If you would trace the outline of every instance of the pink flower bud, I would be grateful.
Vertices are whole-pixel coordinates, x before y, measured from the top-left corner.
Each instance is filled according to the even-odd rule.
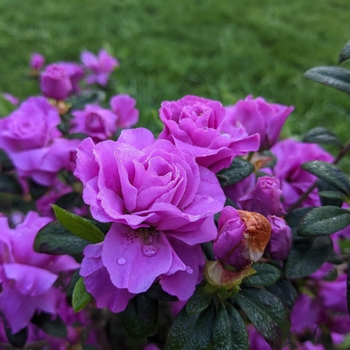
[[[61,65],[57,64],[53,64],[46,67],[45,71],[41,74],[41,89],[43,93],[46,97],[53,98],[57,100],[64,100],[69,96],[72,91],[72,84],[70,80],[69,76],[67,72]]]

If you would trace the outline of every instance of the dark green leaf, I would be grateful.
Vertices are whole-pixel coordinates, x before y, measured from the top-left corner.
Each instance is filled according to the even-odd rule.
[[[350,194],[350,182],[348,178],[344,175],[338,167],[333,164],[321,161],[316,160],[302,164],[302,168],[312,174],[316,176],[333,187],[346,195]]]
[[[290,279],[295,278],[306,277],[314,272],[326,261],[328,257],[331,253],[333,249],[333,244],[331,238],[328,236],[319,236],[321,237],[309,238],[305,238],[299,241],[294,241],[291,249],[287,258],[285,269],[285,274],[286,278]]]
[[[201,243],[202,250],[208,260],[212,260],[213,261],[215,260],[215,256],[213,250],[213,246],[212,242],[207,242],[202,244]]]
[[[53,318],[52,315],[45,313],[41,313],[39,314],[35,314],[31,320],[31,322],[40,328],[47,334],[54,337],[59,338],[63,338],[67,337],[68,334],[67,330],[66,325],[61,318],[57,314],[56,318]]]
[[[347,284],[347,303],[349,315],[350,313],[350,259],[348,262],[348,267]]]
[[[185,306],[176,317],[168,334],[164,350],[206,350],[209,345],[212,333],[214,323],[215,307],[213,303],[211,303],[208,308],[200,313],[187,315]]]
[[[72,133],[74,134],[69,134],[65,137],[68,139],[78,139],[82,140],[88,137],[88,135],[83,133]]]
[[[56,205],[52,205],[54,211],[57,218],[65,228],[74,234],[93,243],[98,243],[103,241],[105,237],[104,235],[91,221],[69,212],[61,208]]]
[[[350,42],[349,40],[343,48],[339,56],[338,61],[339,64],[345,61],[350,58]]]
[[[335,265],[339,265],[343,263],[344,262],[342,258],[337,252],[333,250],[329,255],[327,258],[327,262],[328,262]]]
[[[216,174],[222,187],[230,186],[242,180],[251,174],[255,169],[251,163],[244,160],[236,156],[233,161],[229,168],[221,170]]]
[[[243,309],[247,316],[259,332],[265,339],[273,349],[281,349],[289,333],[290,325],[289,317],[287,309],[283,305],[280,300],[270,293],[261,289],[255,288],[251,288],[247,289],[242,289],[235,298],[241,308]]]
[[[332,186],[325,182],[319,179],[317,181],[318,193],[320,197],[321,205],[322,206],[326,206],[328,205],[340,207],[342,206],[344,199],[344,195],[342,194],[338,191]],[[333,192],[334,192],[333,198],[330,198],[324,195],[325,191],[326,193]],[[335,197],[337,193],[338,198],[335,198]]]
[[[300,222],[297,230],[299,235],[304,237],[313,236],[328,235],[336,232],[350,225],[350,211],[341,208],[330,206],[325,206],[321,207],[315,208],[305,215]]]
[[[73,289],[74,291],[75,286],[78,281],[80,277],[79,272],[80,272],[80,268],[79,270],[75,271],[71,278],[66,291],[66,300],[69,305],[72,305]]]
[[[85,91],[81,93],[78,95],[74,96],[67,100],[68,101],[66,102],[71,104],[71,110],[75,110],[84,109],[85,105],[88,104],[99,104],[105,100],[106,95],[104,91],[98,90],[92,90],[90,91]]]
[[[258,264],[253,264],[252,267],[257,273],[249,276],[243,279],[243,284],[250,286],[268,286],[273,284],[279,279],[280,275],[280,271],[275,267],[269,264],[265,263],[256,263]]]
[[[30,194],[34,200],[36,200],[40,198],[48,192],[49,187],[38,184],[32,180],[30,179],[28,179],[29,190]]]
[[[174,301],[178,300],[178,298],[169,294],[164,291],[159,283],[154,283],[145,293],[145,295],[149,298],[153,300],[162,301]]]
[[[6,152],[1,149],[0,150],[0,164],[2,171],[14,170],[13,169],[13,165],[9,157]]]
[[[14,334],[12,332],[10,328],[5,324],[4,329],[5,327],[5,332],[8,340],[10,344],[17,348],[18,348],[22,349],[24,346],[27,340],[28,336],[28,328],[26,327]]]
[[[298,296],[298,293],[290,281],[281,278],[274,284],[270,286],[265,287],[269,292],[273,294],[279,299],[280,299],[283,304],[291,310],[294,305],[295,300]]]
[[[198,288],[187,302],[186,305],[186,311],[188,315],[195,313],[199,313],[206,309],[209,305],[211,302],[213,298],[213,294],[211,290],[205,286]]]
[[[342,200],[344,199],[344,195],[339,192],[335,191],[319,191],[319,196],[322,197],[330,199],[338,199]]]
[[[16,178],[12,175],[7,174],[3,173],[0,173],[0,191],[2,192],[6,192],[16,194],[20,194],[22,193],[22,189],[19,183]]]
[[[350,94],[350,73],[348,70],[338,67],[319,66],[321,67],[316,67],[311,69],[304,73],[304,77],[307,79],[327,85],[345,93]]]
[[[55,255],[62,255],[64,254],[75,255],[83,252],[84,248],[89,244],[91,244],[91,242],[74,235],[69,231],[60,223],[57,221],[53,221],[42,228],[38,233],[35,238],[34,245],[34,250],[37,252]]]
[[[305,215],[315,207],[303,207],[305,208],[300,208],[296,209],[289,213],[285,216],[285,219],[287,223],[292,230],[293,240],[297,240],[301,238],[297,235],[297,229],[300,222]]]
[[[72,298],[72,302],[73,308],[75,313],[81,310],[90,302],[92,298],[91,294],[86,291],[86,288],[84,282],[83,277],[80,277],[76,283],[73,291]]]
[[[322,127],[315,127],[304,134],[302,141],[308,143],[326,144],[330,144],[335,145],[341,147],[343,146],[340,140],[338,139],[336,135],[326,128]]]
[[[144,294],[139,294],[129,301],[126,309],[120,315],[120,319],[126,332],[133,339],[141,339],[147,336],[154,334],[156,331],[158,320],[158,310],[159,306],[158,302],[149,298]]]
[[[230,304],[225,301],[224,302],[220,302],[216,311],[212,340],[213,342],[213,350],[240,350],[249,349],[248,333],[244,322],[241,316],[237,310]]]

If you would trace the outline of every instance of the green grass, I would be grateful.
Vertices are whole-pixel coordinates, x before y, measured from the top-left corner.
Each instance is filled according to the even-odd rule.
[[[32,52],[41,52],[50,63],[59,60],[78,60],[81,50],[86,49],[96,52],[102,46],[109,48],[121,62],[121,67],[113,76],[118,81],[116,91],[130,93],[137,99],[142,118],[141,125],[147,125],[154,131],[160,131],[160,125],[157,120],[157,111],[162,101],[179,99],[188,93],[219,100],[228,105],[249,94],[260,95],[271,101],[296,107],[283,132],[284,136],[297,135],[317,125],[326,126],[336,131],[344,142],[348,136],[348,128],[350,101],[347,95],[306,80],[301,76],[307,69],[320,65],[335,65],[341,48],[350,39],[349,26],[350,0],[296,0],[292,1],[274,0],[178,0],[174,1],[154,0],[62,0],[58,1],[20,0],[1,0],[0,5],[0,91],[9,92],[22,98],[39,92],[36,83],[25,78],[29,57]]]

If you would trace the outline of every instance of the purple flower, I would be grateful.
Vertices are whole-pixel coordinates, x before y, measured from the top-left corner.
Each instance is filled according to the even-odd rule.
[[[282,105],[269,103],[267,102],[261,97],[255,99],[250,95],[244,100],[240,100],[233,106],[226,107],[227,115],[225,122],[226,126],[235,127],[239,124],[243,125],[250,136],[256,133],[260,133],[260,150],[268,149],[274,145],[278,138],[283,125],[287,118],[294,109],[294,107],[287,107]]]
[[[60,66],[65,69],[66,73],[67,73],[71,83],[72,87],[72,92],[76,94],[80,92],[80,88],[79,84],[82,79],[84,76],[84,71],[82,67],[78,64],[73,62],[60,62],[56,65]]]
[[[258,261],[263,254],[266,246],[270,238],[271,232],[271,228],[269,223],[265,217],[260,214],[237,210],[232,207],[227,206],[222,210],[218,224],[218,234],[213,243],[213,248],[216,258],[226,264],[232,266],[238,271],[244,268],[254,262]]]
[[[301,168],[302,164],[309,161],[316,160],[330,162],[334,159],[329,153],[325,151],[319,146],[315,144],[304,143],[290,139],[286,139],[279,142],[271,149],[272,153],[276,155],[277,161],[273,171],[273,175],[280,180],[283,197],[283,208],[287,211],[290,206],[295,203],[298,199],[309,187],[317,178]],[[301,206],[319,206],[320,204],[319,198],[316,190],[314,190],[306,199]]]
[[[46,67],[45,71],[42,72],[40,79],[40,85],[42,93],[47,97],[52,98],[58,100],[64,100],[71,94],[72,90],[72,84],[69,76],[66,70],[62,65],[58,64],[52,64]]]
[[[92,52],[87,51],[83,51],[81,55],[81,60],[84,65],[87,69],[91,71],[91,74],[87,78],[87,83],[92,84],[97,83],[103,86],[107,85],[108,79],[109,79],[109,75],[113,72],[114,68],[119,66],[119,61],[115,58],[107,53],[107,50],[101,49],[96,57]]]
[[[70,162],[70,152],[74,151],[78,143],[78,140],[67,140],[62,138],[57,126],[60,122],[60,118],[56,109],[48,103],[46,99],[42,97],[32,97],[22,103],[21,106],[7,117],[0,120],[0,148],[3,148],[8,154],[17,170],[18,174],[22,178],[30,177],[35,181],[40,184],[48,186],[53,184],[58,171],[68,166]]]
[[[117,116],[111,111],[103,108],[98,105],[86,105],[84,110],[76,110],[72,112],[72,116],[73,115],[71,132],[76,133],[84,133],[93,138],[94,141],[97,142],[108,139],[116,133],[117,127]]]
[[[164,129],[159,136],[159,138],[168,139],[179,148],[192,155],[196,160],[198,164],[206,167],[216,173],[220,170],[229,166],[235,156],[244,155],[252,151],[257,151],[259,147],[259,136],[256,134],[249,137],[243,127],[230,128],[229,132],[221,129],[226,113],[220,102],[206,99],[195,96],[186,96],[178,101],[166,102],[162,102],[160,112],[160,118],[164,124]]]
[[[249,211],[257,212],[265,216],[272,215],[280,216],[284,214],[280,200],[282,192],[280,188],[280,181],[276,178],[267,176],[263,176],[258,178],[255,185],[246,195],[239,199],[239,203],[242,209]]]
[[[267,218],[270,222],[272,231],[270,240],[266,247],[265,251],[269,253],[271,258],[278,260],[282,260],[286,259],[292,245],[292,235],[290,227],[287,224],[284,219],[270,214]]]
[[[41,70],[43,68],[45,61],[45,60],[44,56],[38,53],[34,53],[31,55],[30,64],[30,68],[37,71]]]
[[[2,94],[3,98],[4,98],[12,104],[14,105],[18,105],[20,101],[19,100],[18,98],[8,93],[4,93]]]
[[[139,111],[135,108],[136,100],[129,96],[130,95],[123,94],[119,95],[116,95],[111,98],[110,103],[112,110],[118,117],[117,122],[118,127],[123,128],[128,128],[134,125],[138,122],[139,116]]]
[[[68,256],[54,256],[36,253],[33,249],[34,239],[38,231],[52,219],[48,218],[40,218],[37,213],[29,212],[23,222],[14,229],[9,229],[6,218],[0,218],[0,227],[1,231],[0,246],[0,280],[2,292],[0,294],[0,308],[14,334],[27,326],[36,311],[43,311],[55,315],[57,311],[56,308],[60,292],[54,287],[54,283],[57,279],[60,272],[76,270],[79,266],[74,259]]]

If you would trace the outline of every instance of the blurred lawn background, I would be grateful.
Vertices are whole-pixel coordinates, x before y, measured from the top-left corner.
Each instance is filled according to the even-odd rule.
[[[0,0],[0,92],[9,92],[21,98],[40,92],[35,82],[26,78],[29,57],[32,52],[43,53],[48,63],[59,61],[79,61],[80,52],[85,49],[96,52],[103,46],[120,60],[122,66],[112,75],[116,82],[116,92],[130,94],[137,99],[141,115],[141,125],[150,127],[156,133],[161,127],[157,119],[157,112],[162,100],[177,100],[188,93],[222,101],[227,106],[250,94],[263,97],[272,102],[295,106],[295,111],[288,121],[283,133],[283,137],[301,134],[314,126],[326,126],[335,131],[344,142],[348,139],[350,100],[348,95],[318,84],[305,80],[302,76],[307,69],[322,65],[336,65],[338,54],[350,37],[350,0],[263,0],[178,0],[174,1],[156,0],[44,0]],[[350,68],[350,64],[345,62],[344,67]]]

